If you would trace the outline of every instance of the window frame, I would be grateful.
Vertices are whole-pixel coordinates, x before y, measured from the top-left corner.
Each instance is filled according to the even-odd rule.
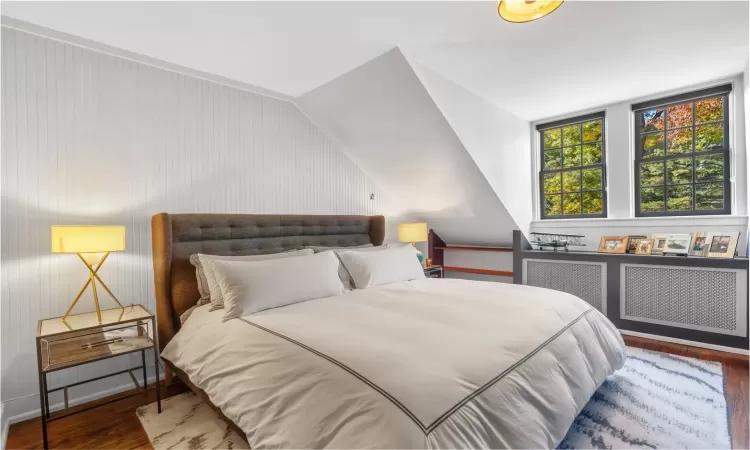
[[[718,86],[657,99],[632,105],[634,146],[634,179],[635,217],[661,217],[731,215],[732,207],[732,198],[730,172],[731,156],[730,133],[730,103],[729,98],[732,88],[731,84]],[[696,166],[696,158],[715,154],[723,155],[723,170],[724,208],[715,210],[696,210],[696,186],[703,183],[696,182],[695,174]],[[715,121],[706,124],[721,123],[724,129],[722,146],[705,151],[695,152],[696,141],[695,128],[700,125],[696,123],[696,102],[715,97],[723,97],[723,118],[721,122]],[[691,158],[692,162],[691,170],[692,176],[691,183],[677,184],[683,186],[691,186],[693,210],[684,211],[668,211],[668,192],[669,186],[675,186],[667,183],[667,164],[669,160]],[[667,108],[678,105],[692,102],[692,121],[690,127],[693,133],[691,143],[691,152],[667,155]],[[663,184],[654,186],[664,188],[664,210],[656,212],[641,212],[641,162],[664,162]],[[642,158],[643,149],[641,139],[641,117],[644,112],[656,108],[663,108],[665,112],[664,139],[664,156],[647,158]],[[689,127],[678,127],[680,129]]]
[[[607,124],[606,111],[591,113],[551,122],[536,125],[538,144],[539,167],[538,180],[539,216],[541,220],[557,220],[591,218],[607,218],[607,181],[606,158],[606,128]],[[581,198],[581,214],[575,214],[545,215],[545,206],[544,178],[546,174],[555,173],[560,173],[561,182],[560,196],[564,195],[562,189],[563,173],[578,170],[581,174],[581,196],[585,192],[602,192],[602,212],[595,214],[583,214],[583,198]],[[572,125],[581,124],[600,119],[602,124],[601,133],[601,159],[600,163],[584,166],[581,161],[581,165],[568,168],[564,167],[563,141],[562,128]],[[561,156],[559,169],[545,169],[545,160],[544,131],[556,128],[561,128],[561,139],[560,148]],[[583,169],[602,168],[602,184],[600,190],[583,190]],[[581,136],[581,157],[583,157],[583,136]],[[561,213],[563,207],[561,202]]]

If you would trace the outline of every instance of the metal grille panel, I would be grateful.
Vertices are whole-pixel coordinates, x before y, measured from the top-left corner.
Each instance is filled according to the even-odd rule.
[[[731,269],[683,268],[663,266],[651,266],[622,264],[621,269],[621,311],[623,318],[686,328],[720,332],[727,334],[743,334],[747,323],[738,324],[739,309],[746,292],[741,283],[746,283],[745,273]]]
[[[584,300],[600,311],[606,313],[606,265],[602,263],[585,263],[565,261],[537,260],[526,259],[524,267],[524,284],[556,290],[572,294]]]

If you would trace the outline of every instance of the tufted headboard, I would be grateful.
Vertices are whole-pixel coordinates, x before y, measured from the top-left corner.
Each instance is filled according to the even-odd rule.
[[[248,255],[274,253],[312,246],[326,246],[337,247],[361,245],[371,243],[377,246],[383,243],[385,231],[385,220],[383,216],[332,215],[256,215],[234,214],[174,214],[160,213],[152,216],[152,243],[159,344],[161,351],[180,328],[180,315],[196,304],[199,298],[195,269],[189,262],[190,255],[197,253],[224,255]]]

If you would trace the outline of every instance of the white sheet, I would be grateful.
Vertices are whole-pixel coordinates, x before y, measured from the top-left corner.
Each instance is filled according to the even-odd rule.
[[[245,431],[252,448],[436,448],[550,448],[556,446],[599,384],[624,363],[625,347],[617,330],[603,315],[578,298],[564,293],[525,286],[462,280],[424,279],[367,289],[265,311],[221,324],[221,316],[198,308],[161,355],[187,373],[193,383],[205,391],[222,412]]]

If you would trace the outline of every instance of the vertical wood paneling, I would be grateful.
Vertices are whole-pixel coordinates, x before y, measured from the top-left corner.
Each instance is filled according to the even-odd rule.
[[[86,277],[86,270],[74,256],[49,254],[49,227],[53,224],[124,224],[127,228],[127,251],[111,255],[100,273],[123,303],[143,303],[154,310],[150,238],[150,216],[158,212],[375,214],[385,212],[381,192],[291,103],[185,76],[15,30],[2,28],[2,148],[1,157],[2,215],[2,397],[10,417],[38,409],[34,340],[37,319],[62,315]],[[98,375],[128,365],[127,357],[57,374],[51,379],[53,385]],[[126,381],[122,379],[98,382],[92,389],[104,390]],[[91,296],[82,299],[77,311],[92,309]],[[75,395],[91,393],[82,388]],[[114,304],[104,299],[104,307]]]

